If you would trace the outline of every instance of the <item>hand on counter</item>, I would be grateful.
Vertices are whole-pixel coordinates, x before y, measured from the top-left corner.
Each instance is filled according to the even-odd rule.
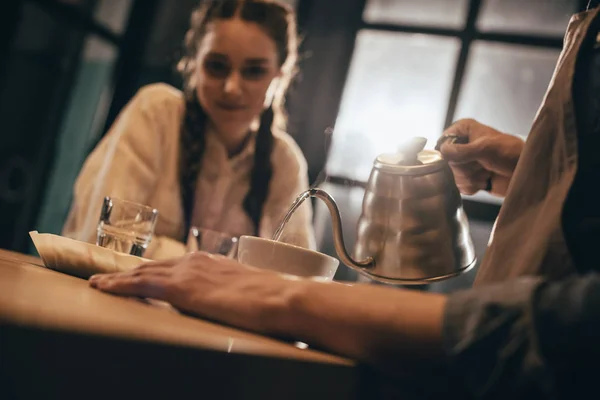
[[[165,301],[183,312],[211,319],[257,332],[274,333],[265,316],[275,314],[284,307],[288,281],[279,277],[276,273],[243,265],[232,259],[223,256],[201,252],[195,252],[180,258],[146,263],[128,272],[91,276],[90,285],[101,290],[121,295],[149,298]]]
[[[375,365],[391,372],[406,373],[408,364],[413,371],[421,361],[428,367],[432,360],[442,360],[442,317],[446,298],[442,295],[399,290],[364,284],[350,286],[327,282],[283,276],[271,271],[253,268],[221,256],[198,252],[174,260],[150,262],[128,272],[92,276],[90,285],[104,291],[120,295],[150,298],[166,301],[176,308],[187,313],[267,335],[294,339],[331,352]]]

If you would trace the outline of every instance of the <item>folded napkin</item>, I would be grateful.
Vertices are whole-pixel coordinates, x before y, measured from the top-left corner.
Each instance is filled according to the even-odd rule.
[[[29,232],[29,234],[45,266],[48,268],[72,275],[87,279],[91,276],[98,273],[104,273],[126,271],[130,270],[150,260],[135,256],[117,252],[107,248],[57,235],[49,234],[41,234],[36,231]]]

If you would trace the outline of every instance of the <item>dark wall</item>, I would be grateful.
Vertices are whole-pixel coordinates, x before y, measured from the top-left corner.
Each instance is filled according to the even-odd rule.
[[[0,117],[2,128],[0,139],[0,217],[2,229],[0,233],[0,248],[24,249],[27,242],[27,232],[38,210],[53,152],[62,110],[68,97],[69,90],[78,61],[83,39],[81,33],[64,25],[30,2],[2,2],[0,16],[3,26],[12,28],[2,39],[5,55],[0,71]]]

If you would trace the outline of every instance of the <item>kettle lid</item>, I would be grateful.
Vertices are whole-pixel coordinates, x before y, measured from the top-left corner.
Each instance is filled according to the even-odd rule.
[[[376,159],[374,163],[374,167],[380,170],[390,173],[408,175],[421,175],[433,172],[438,170],[444,166],[445,162],[440,152],[436,150],[423,150],[428,139],[417,137],[410,140],[395,153],[388,153],[380,154]]]

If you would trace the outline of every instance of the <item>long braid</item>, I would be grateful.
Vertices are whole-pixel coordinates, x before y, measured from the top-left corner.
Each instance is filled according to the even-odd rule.
[[[273,100],[272,106],[263,112],[256,138],[256,149],[249,190],[242,205],[254,224],[255,233],[258,234],[264,204],[268,195],[273,169],[271,158],[274,140],[272,132],[274,124],[279,129],[285,129],[285,110],[283,106],[283,97],[294,74],[297,57],[297,39],[296,26],[293,11],[289,6],[272,0],[211,0],[201,2],[199,7],[191,14],[191,26],[184,39],[185,53],[177,67],[184,79],[186,98],[186,107],[181,129],[180,152],[180,174],[181,194],[187,235],[191,221],[197,181],[205,148],[205,132],[208,116],[201,106],[196,96],[196,83],[194,78],[198,48],[210,22],[219,19],[230,19],[238,16],[243,20],[257,23],[275,42],[279,59],[279,65],[283,73]]]
[[[274,140],[272,132],[272,128],[274,117],[273,107],[269,107],[261,116],[260,126],[257,133],[253,168],[251,174],[250,188],[245,198],[243,205],[245,210],[253,222],[255,230],[255,234],[258,235],[264,204],[268,195],[271,178],[273,173],[273,169],[271,161],[271,156]]]
[[[180,135],[180,159],[179,172],[182,204],[184,215],[184,235],[187,235],[190,229],[194,203],[197,179],[201,166],[203,156],[205,149],[205,129],[207,121],[207,116],[198,101],[194,90],[191,94],[186,96],[185,112]]]

